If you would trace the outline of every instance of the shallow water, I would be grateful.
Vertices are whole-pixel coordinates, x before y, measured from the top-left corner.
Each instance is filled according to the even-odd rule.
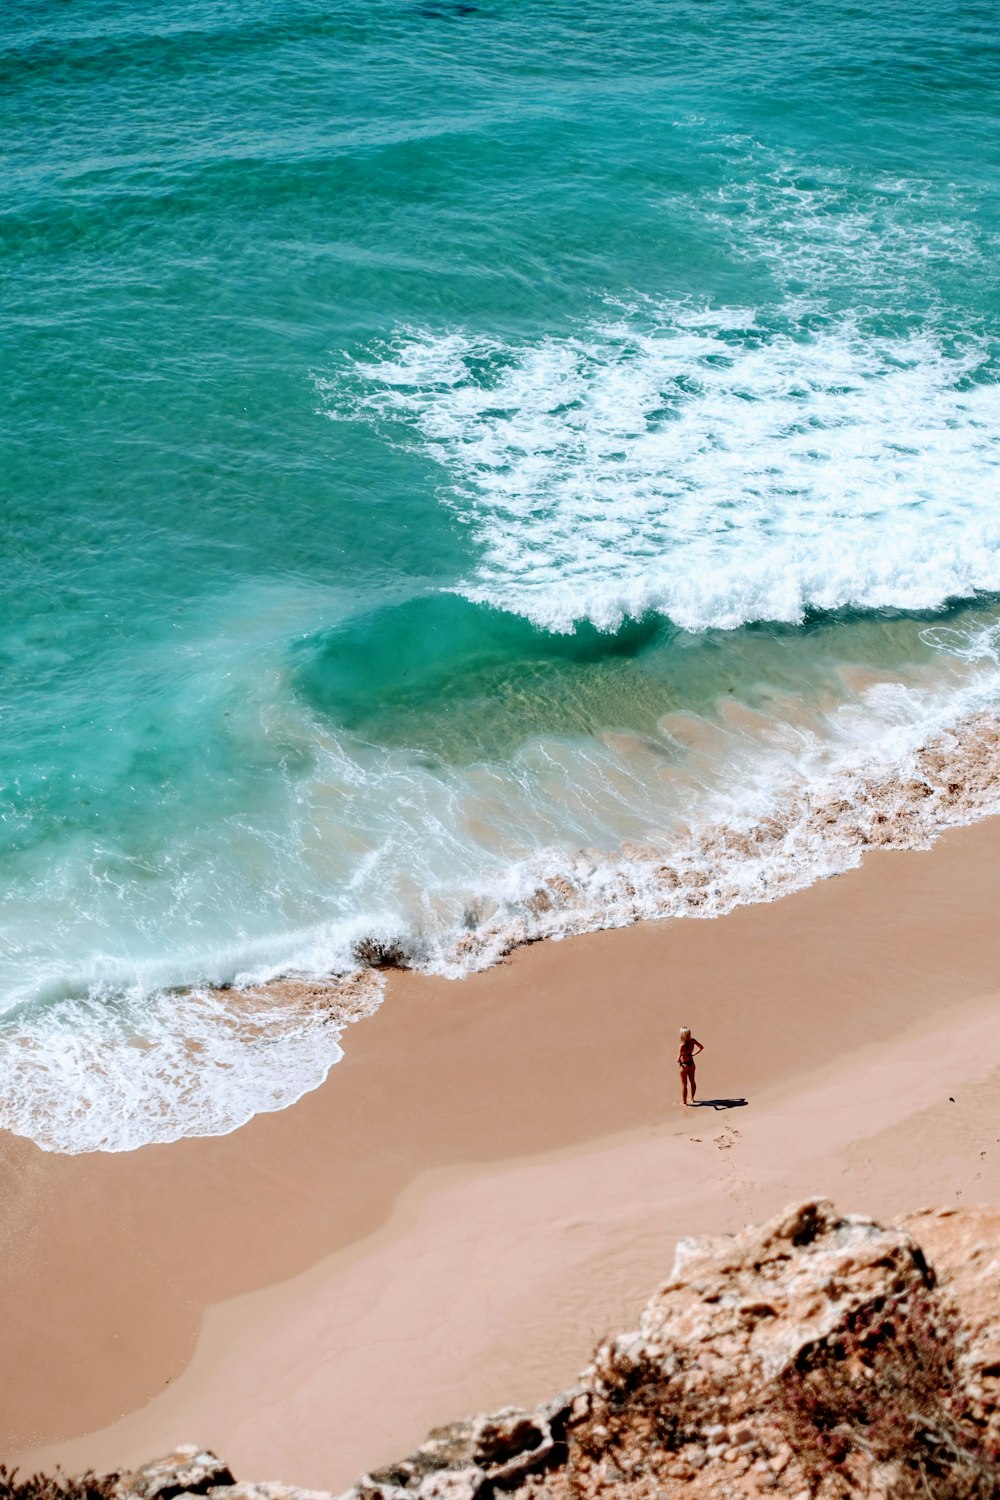
[[[315,1085],[339,1054],[336,1027],[278,1018],[262,1042],[231,1003],[186,999],[173,988],[353,968],[356,943],[371,934],[443,973],[483,964],[539,921],[539,881],[576,881],[564,930],[667,911],[621,901],[622,870],[691,859],[705,830],[742,825],[841,780],[906,764],[927,735],[1000,699],[995,643],[1000,604],[997,30],[992,6],[743,5],[502,3],[176,4],[166,13],[92,0],[71,7],[14,0],[2,37],[5,267],[9,275],[0,669],[2,1106],[7,1124],[61,1150],[228,1128]],[[805,882],[844,862],[809,838],[787,856]],[[775,893],[750,875],[725,887],[739,900]]]

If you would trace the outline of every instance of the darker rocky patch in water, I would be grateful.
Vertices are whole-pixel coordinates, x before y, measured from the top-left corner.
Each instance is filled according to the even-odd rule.
[[[370,936],[361,939],[355,944],[352,951],[356,961],[366,967],[380,970],[405,969],[411,967],[411,959],[400,942],[393,940],[382,940]]]
[[[421,6],[418,14],[427,19],[444,19],[448,20],[465,17],[479,12],[480,7],[472,4],[461,3],[451,5],[433,6]]]

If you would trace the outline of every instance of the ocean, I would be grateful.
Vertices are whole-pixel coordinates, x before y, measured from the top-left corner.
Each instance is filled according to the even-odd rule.
[[[946,769],[1000,714],[1000,237],[999,22],[986,0],[798,4],[722,0],[331,0],[9,1],[0,40],[5,317],[0,670],[0,1123],[54,1151],[111,1150],[232,1128],[319,1085],[348,1042],[333,1016],[245,994],[276,975],[346,975],[386,958],[454,977],[494,962],[520,941],[654,918],[707,917],[850,868],[872,842],[926,843],[941,828],[1000,808],[988,775],[968,797]]]

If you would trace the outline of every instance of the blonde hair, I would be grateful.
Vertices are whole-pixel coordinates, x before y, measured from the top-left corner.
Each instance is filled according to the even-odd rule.
[[[691,1032],[689,1028],[685,1027],[680,1027],[680,1039],[687,1039],[691,1037]]]

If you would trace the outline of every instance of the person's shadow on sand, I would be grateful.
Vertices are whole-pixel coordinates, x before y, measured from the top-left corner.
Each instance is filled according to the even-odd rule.
[[[692,1101],[691,1107],[698,1108],[715,1108],[716,1110],[729,1109],[746,1106],[748,1102],[747,1098],[739,1097],[725,1098],[705,1099]]]

